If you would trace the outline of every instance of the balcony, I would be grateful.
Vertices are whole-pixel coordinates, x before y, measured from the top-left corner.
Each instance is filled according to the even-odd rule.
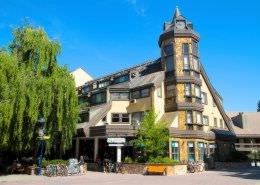
[[[236,143],[235,146],[236,150],[238,151],[242,151],[246,152],[245,151],[249,152],[253,150],[260,150],[260,143]]]

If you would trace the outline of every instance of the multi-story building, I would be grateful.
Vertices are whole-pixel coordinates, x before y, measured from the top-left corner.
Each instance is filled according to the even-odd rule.
[[[250,152],[254,150],[260,150],[260,112],[231,112],[233,113],[228,113],[228,116],[232,119],[234,131],[237,139],[236,140],[235,146],[236,150],[242,152],[246,153]]]
[[[85,155],[92,159],[103,158],[104,155],[108,155],[115,160],[119,161],[126,156],[133,156],[133,150],[129,141],[133,139],[140,123],[146,111],[154,108],[158,120],[162,120],[168,123],[170,135],[169,148],[169,156],[180,161],[197,160],[203,160],[206,154],[210,154],[217,153],[220,160],[224,160],[232,146],[231,142],[234,138],[231,121],[224,111],[221,97],[214,88],[209,79],[200,61],[199,50],[199,35],[194,30],[192,23],[182,16],[178,8],[176,8],[174,16],[171,22],[164,24],[163,32],[159,38],[159,46],[161,51],[161,55],[158,59],[99,78],[89,81],[82,86],[78,88],[79,96],[79,100],[82,104],[81,121],[78,125],[78,133],[75,142],[75,146],[76,156]]]

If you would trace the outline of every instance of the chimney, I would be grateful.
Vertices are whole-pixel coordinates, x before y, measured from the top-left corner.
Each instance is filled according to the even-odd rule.
[[[248,128],[247,123],[246,117],[244,113],[243,112],[239,112],[239,118],[240,122],[239,120],[242,129],[247,129]]]

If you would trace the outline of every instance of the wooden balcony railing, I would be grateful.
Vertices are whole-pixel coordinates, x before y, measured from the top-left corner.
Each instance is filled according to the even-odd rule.
[[[237,143],[235,144],[236,150],[241,151],[249,151],[256,150],[260,150],[260,143]]]

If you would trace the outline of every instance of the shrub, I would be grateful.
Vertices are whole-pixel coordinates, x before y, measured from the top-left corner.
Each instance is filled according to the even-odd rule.
[[[152,158],[154,157],[149,158],[148,163],[154,164],[158,163],[165,164],[179,164],[179,162],[172,159],[168,157],[163,157],[159,156],[155,158]]]
[[[54,160],[43,160],[42,163],[42,167],[45,168],[49,165],[55,165],[62,164],[66,165],[69,163],[67,162],[69,161],[60,159],[56,159]]]
[[[127,163],[133,163],[134,162],[132,158],[128,156],[126,158],[125,156],[124,162]]]
[[[252,161],[256,161],[260,160],[260,150],[253,150],[248,156],[248,158],[252,160]]]

